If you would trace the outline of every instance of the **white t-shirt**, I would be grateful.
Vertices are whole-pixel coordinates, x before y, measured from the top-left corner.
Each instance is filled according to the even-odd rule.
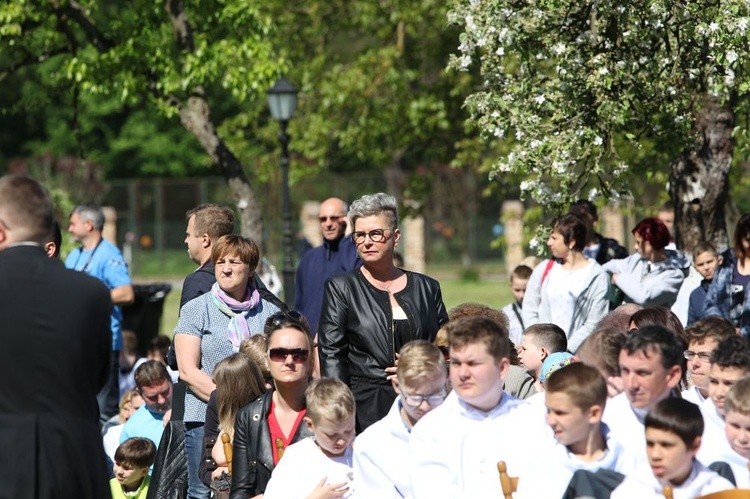
[[[589,281],[594,261],[589,261],[587,265],[577,269],[567,270],[560,265],[553,265],[547,277],[549,281],[546,288],[544,298],[547,302],[555,324],[562,328],[568,337],[573,332],[569,330],[572,323],[576,300],[585,289]]]
[[[264,499],[302,499],[308,497],[323,478],[327,477],[326,484],[346,483],[349,489],[344,498],[351,497],[354,492],[352,461],[352,449],[350,445],[342,456],[328,457],[318,447],[313,437],[309,437],[288,447],[274,470],[264,493]]]

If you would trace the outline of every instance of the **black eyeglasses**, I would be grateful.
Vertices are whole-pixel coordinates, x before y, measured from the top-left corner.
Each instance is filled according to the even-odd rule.
[[[445,391],[441,391],[440,393],[426,396],[420,395],[415,395],[407,394],[401,389],[400,391],[403,398],[407,404],[413,407],[419,407],[425,400],[430,406],[434,407],[441,404],[445,399],[447,395]]]
[[[308,350],[302,349],[274,348],[269,350],[268,354],[270,359],[275,362],[284,362],[288,356],[291,356],[294,363],[303,363],[307,361],[309,356]]]
[[[693,360],[693,358],[697,356],[701,361],[706,362],[710,362],[711,354],[710,352],[703,352],[697,353],[686,349],[683,353],[685,359],[689,360]]]
[[[387,240],[386,232],[390,229],[374,229],[366,233],[362,231],[353,232],[351,236],[353,240],[356,244],[361,244],[365,242],[367,236],[369,236],[370,240],[375,243],[381,243]]]
[[[319,219],[319,223],[323,223],[329,220],[333,222],[337,222],[343,218],[345,217],[340,216],[330,216],[328,217],[324,216],[320,216]]]

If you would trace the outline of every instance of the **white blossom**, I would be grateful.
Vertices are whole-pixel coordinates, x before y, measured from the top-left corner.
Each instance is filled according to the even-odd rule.
[[[559,44],[554,45],[552,49],[552,50],[557,56],[564,54],[566,50],[566,46],[562,43],[557,43]]]
[[[709,29],[711,32],[715,32],[719,30],[720,29],[720,25],[716,22],[715,21],[709,24]]]
[[[599,146],[603,145],[603,141],[602,137],[598,136],[596,136],[593,141],[594,145]]]
[[[727,60],[730,64],[735,62],[738,58],[738,54],[733,50],[730,50],[726,55]]]
[[[588,200],[590,201],[594,201],[598,195],[598,190],[595,188],[591,188],[588,194]]]
[[[501,56],[503,56],[505,53],[504,47],[500,46],[496,51],[496,55]]]
[[[533,250],[534,250],[539,246],[539,242],[537,238],[535,237],[529,241],[529,248]]]
[[[544,94],[540,94],[540,95],[534,98],[534,101],[539,105],[543,105],[546,100],[546,98]]]
[[[520,141],[523,138],[524,134],[522,130],[517,130],[515,134],[515,138]]]

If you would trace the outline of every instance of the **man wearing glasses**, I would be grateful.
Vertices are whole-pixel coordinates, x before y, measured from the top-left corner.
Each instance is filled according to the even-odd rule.
[[[346,217],[347,205],[343,200],[336,198],[329,198],[322,203],[319,210],[319,220],[324,241],[322,245],[312,249],[303,256],[298,266],[296,278],[294,308],[302,313],[308,319],[313,335],[317,332],[318,324],[321,312],[323,292],[325,283],[328,278],[345,273],[361,266],[361,261],[358,256],[356,246],[350,238],[345,238],[347,223]]]

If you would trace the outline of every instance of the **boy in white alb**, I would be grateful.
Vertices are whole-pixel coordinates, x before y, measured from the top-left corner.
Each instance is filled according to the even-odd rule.
[[[441,406],[424,416],[412,431],[409,445],[411,482],[413,496],[419,498],[452,498],[460,496],[460,473],[463,457],[461,451],[465,434],[470,431],[481,431],[487,422],[502,418],[518,405],[518,400],[503,392],[503,382],[509,366],[509,345],[507,328],[496,321],[485,317],[468,317],[452,320],[444,326],[448,336],[450,356],[450,379],[453,391]]]
[[[723,339],[736,335],[733,324],[722,317],[716,316],[711,316],[697,321],[686,328],[685,333],[688,343],[688,348],[684,353],[687,363],[688,372],[692,386],[682,392],[683,398],[699,405],[708,398],[710,358],[712,352]]]
[[[409,472],[409,438],[412,428],[423,416],[443,403],[446,397],[446,366],[443,354],[435,345],[423,340],[415,340],[404,345],[400,352],[396,378],[391,380],[395,390],[399,395],[387,416],[369,427],[358,436],[353,456],[354,475],[357,486],[357,497],[379,499],[412,497]]]
[[[352,463],[352,444],[355,433],[355,403],[350,388],[337,378],[322,378],[312,382],[306,390],[306,414],[304,421],[314,436],[289,446],[275,468],[263,495],[265,499],[281,498],[286,499],[320,498],[333,497],[332,493],[339,493],[334,496],[349,498],[354,494]]]
[[[695,457],[701,445],[701,435],[703,431],[703,421],[699,408],[694,404],[680,398],[668,398],[657,403],[649,412],[645,420],[645,428],[648,462],[626,477],[622,483],[611,493],[611,499],[660,499],[664,497],[664,486],[669,485],[672,489],[673,499],[689,499],[720,491],[734,488],[732,483],[705,467]]]
[[[750,489],[750,474],[748,470],[750,463],[750,378],[746,377],[736,383],[728,392],[724,405],[726,426],[725,433],[727,441],[733,452],[723,455],[721,460],[730,466],[733,472],[737,487],[744,489]]]
[[[721,341],[711,354],[711,364],[708,377],[709,381],[708,398],[700,406],[705,423],[703,435],[703,444],[697,456],[702,463],[709,465],[718,461],[725,461],[724,456],[731,455],[733,452],[725,436],[725,402],[727,394],[734,385],[750,373],[750,340],[741,336],[734,335]]]

